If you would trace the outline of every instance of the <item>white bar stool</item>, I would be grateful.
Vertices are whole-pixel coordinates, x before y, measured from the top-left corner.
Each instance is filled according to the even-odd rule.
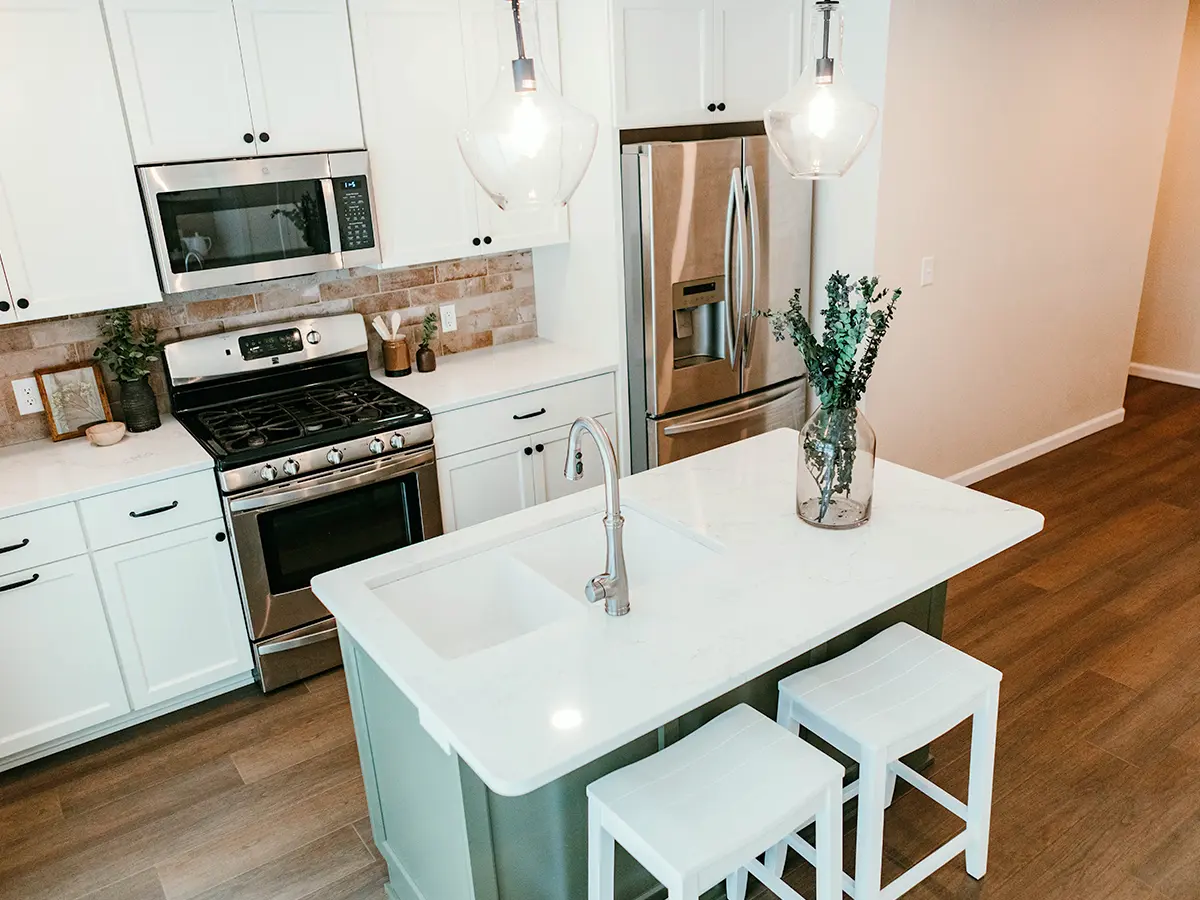
[[[589,785],[589,900],[614,900],[614,842],[618,842],[669,890],[669,900],[698,900],[701,893],[725,879],[730,898],[744,897],[748,870],[782,900],[804,900],[775,874],[768,873],[756,857],[816,817],[817,835],[813,856],[817,870],[817,900],[841,900],[842,766],[748,706],[741,704],[655,755],[614,772]]]
[[[855,878],[843,877],[843,890],[856,900],[895,900],[965,850],[967,874],[978,880],[986,873],[1001,672],[907,624],[897,624],[844,655],[786,678],[780,684],[778,723],[796,733],[802,725],[859,763],[860,779],[845,789],[844,800],[858,796]],[[884,819],[885,808],[890,805],[897,775],[966,822],[966,829],[881,890]],[[968,799],[966,805],[899,760],[942,735],[969,717],[973,718]],[[788,845],[810,860],[815,856],[812,846],[795,834],[769,852],[765,863],[772,874],[782,874]]]

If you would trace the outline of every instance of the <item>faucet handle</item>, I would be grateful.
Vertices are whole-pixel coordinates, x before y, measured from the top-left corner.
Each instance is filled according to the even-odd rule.
[[[599,575],[590,580],[585,589],[585,593],[587,598],[590,603],[596,603],[607,599],[607,593],[604,575]]]

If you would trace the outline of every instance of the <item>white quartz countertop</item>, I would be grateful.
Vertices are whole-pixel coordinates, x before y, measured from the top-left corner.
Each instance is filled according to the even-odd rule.
[[[458,754],[492,790],[504,796],[529,793],[1039,532],[1044,524],[1041,514],[886,462],[879,462],[872,522],[848,533],[819,530],[800,522],[794,510],[798,434],[781,430],[622,480],[623,507],[662,523],[675,523],[722,552],[652,590],[638,591],[638,572],[630,568],[632,612],[624,618],[607,618],[600,604],[500,645],[452,660],[435,654],[388,604],[386,587],[404,577],[446,565],[470,568],[480,553],[592,514],[598,559],[603,560],[602,490],[594,489],[317,577],[313,587],[341,624],[418,709],[423,727],[444,747]],[[445,602],[443,627],[452,631],[462,611]]]
[[[489,401],[616,370],[616,363],[594,349],[576,347],[543,339],[536,339],[506,345],[437,357],[437,369],[431,373],[418,373],[415,368],[410,376],[388,378],[380,370],[373,374],[378,380],[430,409],[434,415]]]
[[[140,434],[127,434],[118,444],[103,448],[93,447],[85,437],[56,443],[49,440],[29,442],[0,449],[0,518],[11,515],[183,474],[212,469],[213,461],[198,442],[172,417],[164,416],[160,429]]]

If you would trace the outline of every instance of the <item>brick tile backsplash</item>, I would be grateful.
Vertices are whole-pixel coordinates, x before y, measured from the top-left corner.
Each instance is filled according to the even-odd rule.
[[[414,352],[424,315],[447,301],[456,304],[458,331],[436,337],[430,344],[438,355],[453,354],[537,337],[531,253],[521,252],[380,271],[360,269],[167,296],[162,303],[132,309],[137,324],[158,329],[160,341],[166,342],[294,319],[357,312],[366,318],[372,366],[382,366],[381,341],[368,322],[375,315],[400,311],[404,328]],[[102,313],[0,326],[0,447],[49,436],[44,415],[19,416],[10,381],[31,375],[35,369],[90,360],[101,339]],[[162,410],[168,410],[167,392],[160,365],[151,377]],[[120,418],[119,391],[106,374],[106,385],[116,418]]]

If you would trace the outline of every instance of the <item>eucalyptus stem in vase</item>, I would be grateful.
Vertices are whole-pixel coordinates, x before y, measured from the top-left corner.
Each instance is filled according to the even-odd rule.
[[[839,529],[856,527],[870,520],[875,456],[875,434],[858,406],[874,368],[882,341],[892,322],[902,290],[880,289],[877,278],[864,277],[854,282],[839,271],[829,278],[823,328],[820,341],[809,324],[800,290],[796,290],[786,310],[766,313],[777,341],[791,340],[803,355],[811,384],[822,405],[806,424],[800,435],[800,460],[797,485],[797,512],[803,520],[819,527]]]

